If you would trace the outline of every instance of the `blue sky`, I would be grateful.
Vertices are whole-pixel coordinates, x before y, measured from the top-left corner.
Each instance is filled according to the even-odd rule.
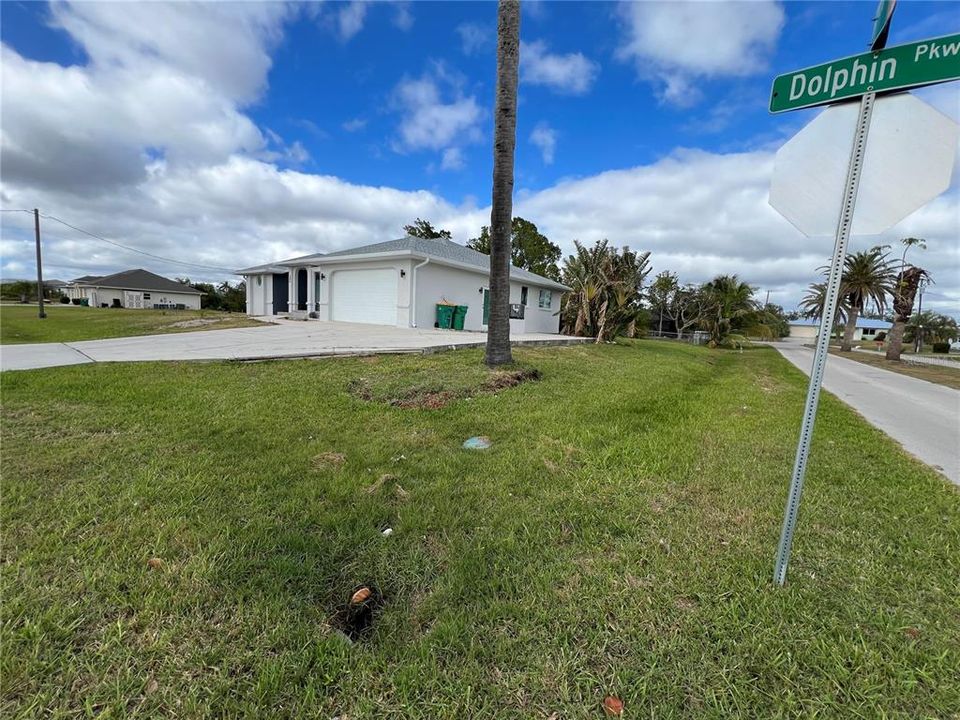
[[[489,210],[496,5],[466,2],[274,4],[232,6],[2,3],[4,164],[3,207],[39,207],[96,233],[163,256],[211,266],[188,274],[216,279],[227,268],[397,236],[402,223],[423,215],[452,229],[461,242],[477,233]],[[865,50],[875,3],[536,3],[524,4],[516,175],[518,209],[564,248],[603,236],[618,244],[653,250],[656,269],[677,269],[685,280],[698,281],[715,272],[735,270],[788,306],[794,302],[829,249],[821,242],[799,247],[803,237],[759,202],[768,183],[772,153],[818,111],[770,116],[765,108],[773,75]],[[146,264],[146,260],[83,240],[61,228],[52,228],[51,263],[57,276]],[[947,273],[959,273],[956,182],[946,198],[891,232],[924,232],[940,244],[929,255]],[[900,2],[890,44],[960,30],[960,11],[951,3]],[[18,222],[5,213],[3,275],[30,274],[29,246]],[[957,116],[957,83],[922,95],[942,112]],[[945,307],[960,297],[955,281],[942,283]],[[152,268],[170,274],[185,274],[172,265]],[[744,199],[757,203],[755,223]]]

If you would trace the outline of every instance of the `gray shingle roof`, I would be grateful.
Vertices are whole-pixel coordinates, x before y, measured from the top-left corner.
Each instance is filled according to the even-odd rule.
[[[82,284],[115,289],[143,290],[161,292],[176,292],[181,293],[203,295],[204,293],[191,286],[163,277],[143,269],[133,269],[102,277],[88,276],[72,281]]]
[[[485,271],[489,271],[489,256],[449,240],[441,239],[426,239],[407,236],[407,237],[315,256],[318,259],[335,259],[339,257],[369,254],[407,252],[421,257],[448,261],[476,267]],[[512,279],[542,286],[565,290],[570,289],[560,283],[520,268],[513,266],[510,271]],[[284,260],[284,264],[293,262]]]

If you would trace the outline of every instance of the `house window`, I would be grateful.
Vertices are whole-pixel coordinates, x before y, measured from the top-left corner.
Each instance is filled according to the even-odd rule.
[[[151,294],[149,293],[143,293],[143,298],[144,300],[148,300],[151,299]]]
[[[257,281],[257,285],[260,286],[262,285],[262,277],[261,275],[257,275],[256,277]]]
[[[552,291],[540,289],[539,294],[539,308],[544,309],[550,309],[552,306]]]
[[[528,305],[528,288],[524,286],[521,289],[521,293],[520,304],[524,305]]]

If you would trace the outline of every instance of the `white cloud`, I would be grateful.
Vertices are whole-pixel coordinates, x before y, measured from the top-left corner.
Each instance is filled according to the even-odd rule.
[[[399,152],[423,150],[443,150],[478,141],[483,137],[479,125],[484,113],[474,96],[462,94],[462,79],[452,73],[443,64],[434,64],[431,71],[418,78],[405,78],[398,83],[393,92],[392,105],[400,113],[400,123],[394,149]]]
[[[160,38],[141,44],[139,26],[100,19],[93,25],[112,28],[111,33],[91,34],[86,20],[75,36],[92,59],[90,65],[68,67],[28,60],[6,46],[2,49],[3,163],[0,199],[6,208],[39,208],[91,231],[154,254],[221,268],[251,265],[310,252],[329,251],[398,236],[403,225],[420,216],[448,229],[463,243],[489,222],[489,208],[446,200],[437,193],[361,184],[291,168],[303,148],[257,127],[239,108],[263,90],[270,59],[265,49],[275,43],[285,16],[278,12],[271,23],[262,20],[264,9],[232,7],[218,22],[235,24],[236,43],[252,45],[225,49],[182,47],[179,56]],[[678,149],[657,162],[565,181],[535,192],[518,190],[514,212],[533,221],[568,253],[575,238],[588,243],[606,237],[613,243],[651,250],[654,268],[679,271],[684,281],[703,281],[720,272],[736,272],[752,284],[772,291],[770,300],[792,307],[830,254],[830,240],[804,238],[766,204],[774,147],[724,154]],[[396,141],[402,151],[436,151],[438,166],[452,168],[463,162],[464,148],[481,137],[483,110],[450,70],[436,65],[422,77],[402,80],[393,99],[402,123]],[[955,182],[952,190],[880,237],[854,238],[854,249],[913,235],[927,238],[929,249],[915,258],[937,279],[923,306],[955,313],[960,301],[960,193]],[[214,281],[231,277],[222,271],[185,268],[132,254],[45,221],[42,227],[48,276],[66,278],[142,265],[158,272]],[[34,265],[31,217],[25,213],[2,213],[2,275],[30,276]],[[187,16],[179,24],[208,23],[211,6],[173,5]],[[958,108],[956,87],[924,91],[937,106]],[[153,6],[82,6],[80,13],[114,12],[123,17]],[[210,43],[186,30],[183,43]],[[240,58],[247,64],[245,74],[230,66]]]
[[[283,22],[295,13],[290,6],[279,3],[201,3],[188,5],[179,3],[83,3],[54,3],[50,5],[52,23],[68,32],[83,48],[91,60],[91,69],[104,72],[125,70],[134,73],[161,65],[172,74],[200,78],[215,92],[238,102],[245,103],[257,99],[263,90],[271,63],[269,51],[281,38]]]
[[[521,42],[520,60],[522,81],[531,84],[544,85],[561,94],[582,95],[589,91],[599,71],[599,65],[585,57],[582,53],[555,54],[548,51],[546,44],[542,41]]]
[[[441,169],[446,170],[461,170],[464,166],[463,151],[457,147],[453,147],[445,150],[442,156]]]
[[[625,3],[620,6],[625,33],[617,53],[621,59],[634,61],[640,78],[656,82],[663,101],[683,106],[693,105],[699,98],[694,82],[697,78],[751,75],[764,70],[769,56],[775,47],[785,21],[785,14],[781,4],[767,0],[752,2],[723,2],[714,0],[707,2],[643,2]]]
[[[342,6],[337,13],[337,27],[340,38],[344,41],[348,41],[362,29],[369,4],[363,0],[354,0]]]
[[[368,121],[364,118],[354,118],[344,122],[342,126],[345,131],[353,133],[361,130],[365,128]]]
[[[493,33],[490,29],[477,23],[462,23],[455,28],[456,32],[460,35],[464,54],[471,55],[483,50],[492,45]]]
[[[394,2],[394,11],[393,24],[399,29],[405,32],[411,30],[414,24],[414,18],[410,8],[410,2]]]
[[[541,152],[544,164],[549,165],[553,163],[555,154],[557,135],[556,129],[551,128],[546,122],[541,122],[536,125],[530,136],[530,142],[539,148]]]

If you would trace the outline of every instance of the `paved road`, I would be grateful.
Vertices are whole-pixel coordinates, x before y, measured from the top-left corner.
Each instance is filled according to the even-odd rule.
[[[280,321],[276,324],[253,327],[63,343],[8,345],[0,346],[0,370],[19,370],[97,362],[110,362],[172,360],[251,360],[275,358],[308,357],[377,353],[418,352],[456,347],[479,346],[485,344],[486,334],[429,328],[417,329],[322,321]],[[515,344],[569,344],[583,340],[547,334],[525,334],[512,337]]]
[[[824,378],[824,388],[855,409],[872,424],[899,442],[907,451],[944,474],[953,482],[960,485],[960,391],[832,355],[828,358]],[[813,350],[800,344],[786,342],[773,344],[789,361],[809,375],[813,359]]]

